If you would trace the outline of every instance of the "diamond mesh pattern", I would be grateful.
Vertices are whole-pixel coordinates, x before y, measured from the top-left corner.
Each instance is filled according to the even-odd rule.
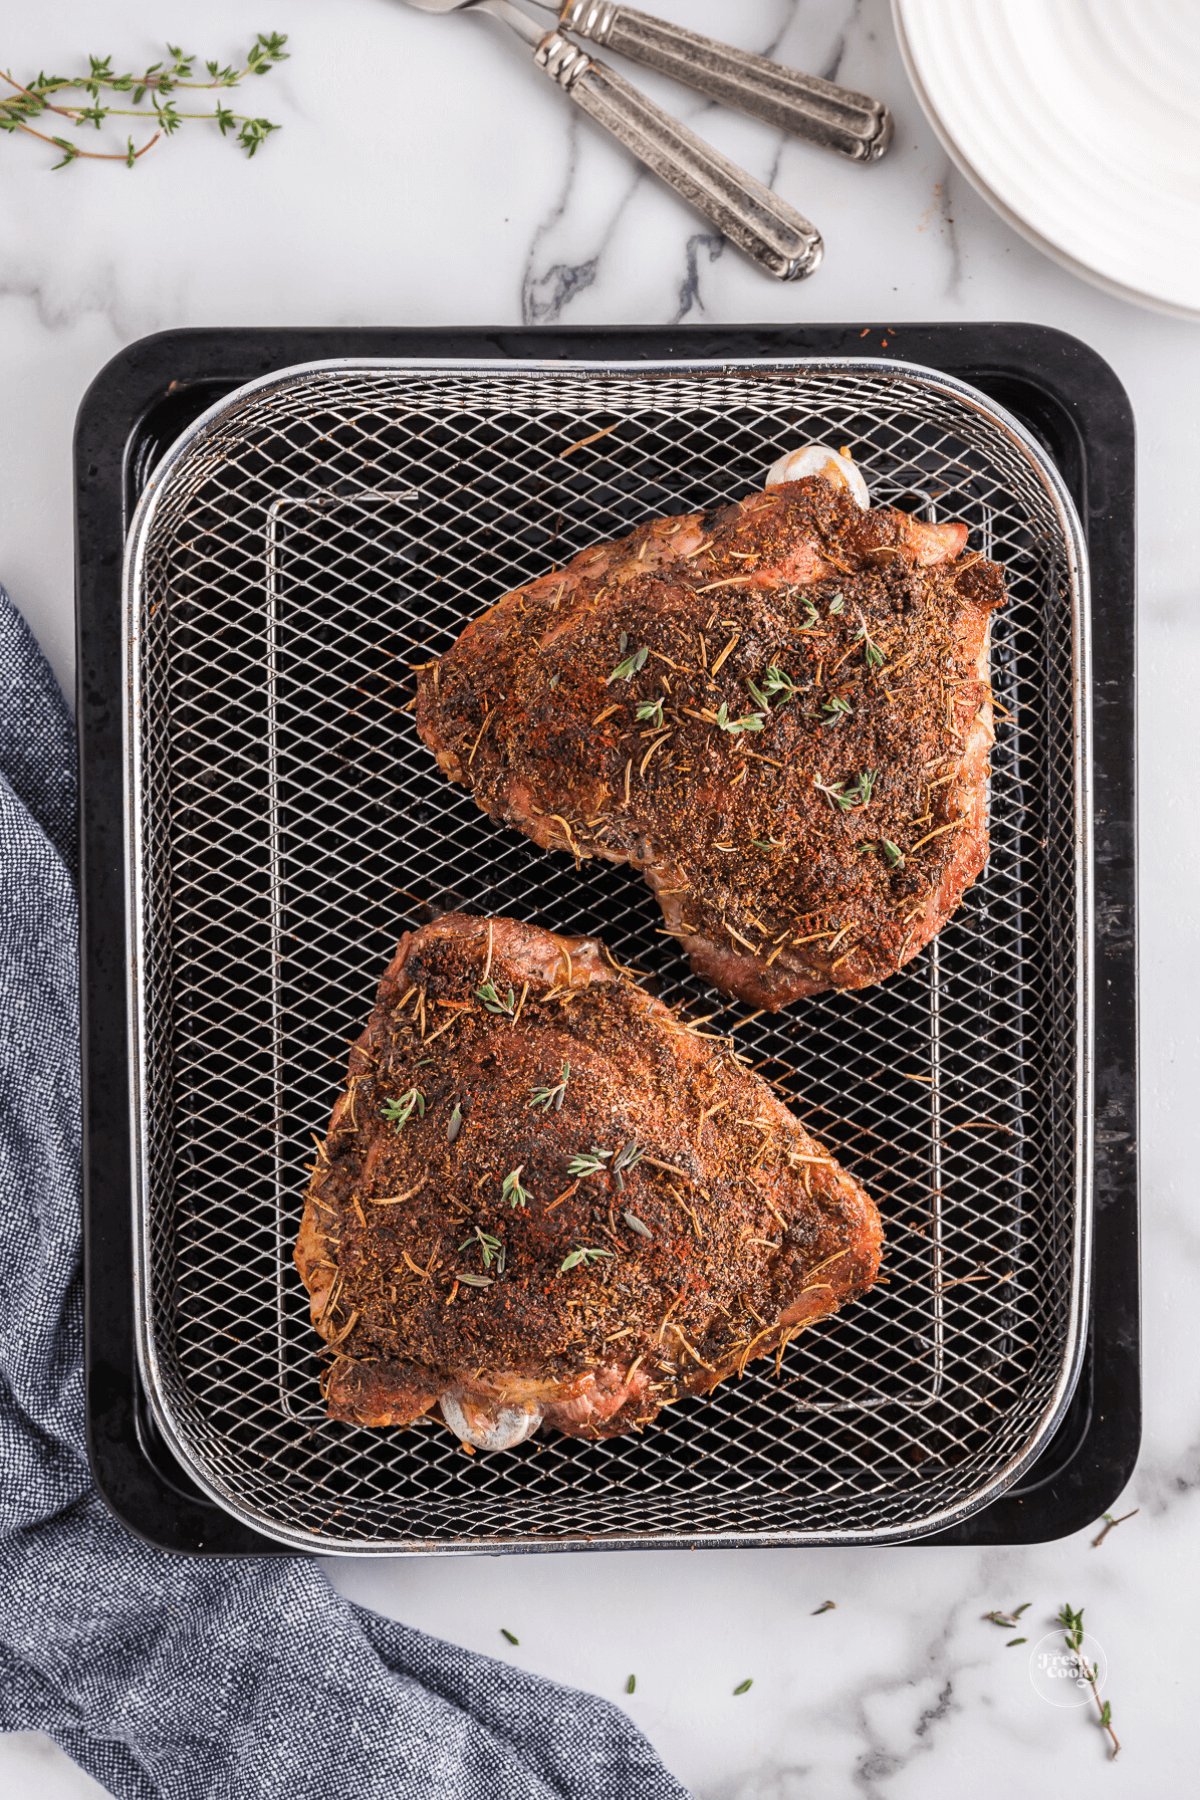
[[[1061,514],[1034,453],[989,415],[933,376],[817,365],[807,370],[430,369],[321,366],[231,398],[174,458],[139,523],[130,610],[138,956],[141,1303],[148,1378],[165,1430],[208,1489],[273,1537],[341,1551],[560,1545],[572,1541],[819,1541],[916,1535],[997,1492],[1047,1429],[1070,1379],[1081,1293],[1078,1038],[1082,925],[1075,859],[1078,808],[1073,652],[1080,605]],[[877,989],[802,1002],[774,1022],[732,1006],[715,1014],[878,1200],[887,1222],[887,1286],[708,1398],[674,1406],[643,1436],[596,1443],[545,1436],[501,1455],[468,1457],[442,1427],[374,1434],[324,1420],[306,1297],[291,1262],[313,1132],[323,1133],[346,1057],[400,931],[448,904],[603,936],[617,957],[657,976],[664,998],[711,1014],[718,999],[691,975],[636,875],[549,855],[486,820],[437,774],[406,713],[413,664],[449,648],[466,620],[509,588],[651,514],[694,509],[753,490],[782,446],[809,438],[852,446],[877,498],[971,523],[974,543],[1006,564],[1012,601],[995,622],[992,677],[1003,713],[992,773],[992,858],[955,920],[906,973]]]

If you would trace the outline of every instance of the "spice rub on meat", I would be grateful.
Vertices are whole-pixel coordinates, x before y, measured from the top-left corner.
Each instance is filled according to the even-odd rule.
[[[515,921],[451,914],[403,938],[349,1062],[349,1078],[315,1165],[295,1254],[317,1328],[333,1357],[323,1379],[330,1416],[367,1427],[406,1426],[435,1409],[462,1440],[485,1449],[508,1448],[545,1423],[569,1434],[600,1438],[640,1429],[679,1395],[704,1393],[868,1289],[878,1272],[883,1231],[873,1201],[722,1041],[698,1034],[615,966],[597,940],[567,939]]]
[[[639,867],[694,967],[722,990],[768,1010],[831,987],[862,988],[900,969],[939,931],[987,860],[986,788],[993,731],[988,666],[989,615],[1004,599],[1000,567],[968,552],[964,524],[928,525],[892,508],[862,509],[846,486],[817,475],[787,481],[710,513],[655,520],[508,595],[468,626],[453,649],[419,676],[415,723],[446,776],[471,788],[479,808],[550,849]]]

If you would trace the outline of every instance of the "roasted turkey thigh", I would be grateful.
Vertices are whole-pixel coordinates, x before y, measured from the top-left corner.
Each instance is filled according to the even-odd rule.
[[[882,1228],[872,1200],[723,1041],[697,1033],[615,967],[597,940],[567,939],[512,920],[449,915],[405,937],[383,979],[369,1023],[351,1051],[348,1082],[317,1158],[295,1254],[317,1328],[333,1355],[324,1382],[330,1416],[368,1427],[407,1426],[435,1408],[461,1439],[490,1450],[514,1444],[545,1422],[568,1434],[602,1437],[640,1429],[679,1395],[704,1393],[869,1288],[879,1268]]]
[[[471,788],[479,808],[551,850],[630,863],[641,870],[693,965],[723,991],[770,1010],[829,987],[863,988],[901,968],[938,932],[986,861],[989,751],[993,738],[988,662],[989,615],[1005,598],[999,566],[965,550],[965,525],[926,525],[892,508],[863,509],[834,474],[786,481],[710,513],[655,520],[506,596],[468,626],[454,647],[419,676],[415,724],[446,776]]]

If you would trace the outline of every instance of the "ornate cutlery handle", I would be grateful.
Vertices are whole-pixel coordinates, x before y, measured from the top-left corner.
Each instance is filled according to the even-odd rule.
[[[556,32],[545,38],[535,52],[535,59],[584,110],[701,213],[751,259],[780,280],[797,280],[813,273],[822,258],[823,242],[815,227],[789,205],[653,103],[622,78]]]
[[[868,96],[771,62],[605,0],[566,0],[560,15],[561,26],[693,88],[726,105],[763,120],[784,131],[856,160],[874,161],[884,154],[893,139],[893,120],[886,106]]]

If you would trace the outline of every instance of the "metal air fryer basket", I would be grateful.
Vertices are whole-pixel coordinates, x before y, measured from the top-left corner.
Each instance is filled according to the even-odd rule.
[[[125,591],[136,1281],[142,1373],[159,1430],[199,1487],[265,1536],[294,1547],[365,1553],[551,1548],[580,1544],[883,1542],[924,1536],[976,1511],[1017,1478],[1061,1419],[1081,1363],[1087,1298],[1091,1123],[1087,580],[1081,530],[1061,478],[1028,432],[994,402],[947,374],[887,360],[722,364],[324,362],[283,370],[220,400],[173,445],[142,496],[128,544]],[[469,1456],[440,1425],[373,1433],[324,1419],[317,1343],[291,1257],[312,1150],[398,934],[449,905],[603,937],[617,957],[657,977],[664,998],[710,1015],[719,1001],[689,971],[635,874],[548,855],[484,817],[439,775],[411,725],[412,665],[446,650],[477,610],[582,548],[661,512],[692,510],[753,491],[782,447],[809,439],[850,446],[879,500],[970,523],[973,545],[1006,565],[1011,600],[993,625],[992,674],[1000,719],[991,786],[991,858],[959,914],[908,970],[878,988],[802,1001],[774,1020],[722,1006],[707,1029],[730,1032],[882,1206],[888,1284],[707,1398],[676,1404],[642,1435],[591,1443],[547,1434],[503,1454]]]

